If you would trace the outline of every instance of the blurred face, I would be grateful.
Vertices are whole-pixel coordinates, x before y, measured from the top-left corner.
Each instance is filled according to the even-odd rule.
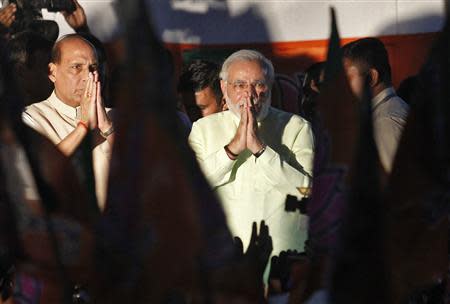
[[[238,116],[240,116],[240,112],[243,105],[253,99],[255,106],[255,111],[258,118],[264,118],[270,103],[271,90],[263,71],[261,64],[257,61],[236,61],[229,66],[227,79],[221,81],[221,86],[228,109]]]
[[[73,107],[79,106],[82,96],[84,92],[90,69],[96,69],[97,63],[95,52],[89,44],[83,40],[78,38],[69,38],[66,40],[62,41],[60,46],[61,50],[61,59],[59,63],[50,63],[50,80],[54,83],[56,95],[60,100]]]
[[[200,110],[202,115],[202,117],[219,112],[221,111],[221,107],[218,104],[213,89],[209,87],[207,87],[201,91],[195,92],[195,98],[196,104]]]
[[[344,67],[349,83],[351,89],[355,96],[361,99],[363,98],[365,81],[365,77],[354,63],[348,59],[344,59]]]
[[[189,93],[183,93],[183,99],[187,113],[192,122],[198,120],[199,118],[207,116],[221,111],[222,109],[218,104],[212,88],[207,87],[193,94]]]
[[[53,89],[53,85],[50,81],[48,75],[48,69],[49,55],[47,51],[39,50],[32,54],[32,59],[33,63],[31,67],[24,66],[24,67],[21,71],[22,73],[18,83],[25,92],[27,105],[33,103],[41,101],[49,97]]]

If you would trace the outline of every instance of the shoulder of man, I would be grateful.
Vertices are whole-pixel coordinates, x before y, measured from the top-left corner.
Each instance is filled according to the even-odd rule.
[[[269,116],[270,114],[270,119],[287,125],[297,126],[301,128],[305,126],[310,127],[310,123],[307,120],[300,116],[296,114],[288,112],[283,111],[279,109],[272,107],[271,106]]]
[[[386,118],[390,118],[396,121],[403,121],[407,118],[409,111],[409,107],[407,103],[402,99],[396,95],[391,97],[388,101],[382,104],[377,108],[375,110],[375,119],[379,118],[380,119]]]
[[[25,113],[29,113],[30,115],[34,115],[34,114],[38,115],[40,114],[44,114],[46,111],[51,110],[54,108],[48,100],[45,100],[43,101],[31,104],[31,105],[26,106],[23,112]]]
[[[35,129],[39,129],[39,125],[38,121],[42,119],[46,119],[46,113],[53,110],[53,106],[51,104],[48,100],[44,100],[44,101],[32,104],[26,107],[22,113],[22,119],[24,123]]]
[[[193,123],[193,128],[213,128],[216,126],[222,126],[225,124],[232,124],[234,119],[233,114],[231,111],[223,111],[221,112],[215,113],[201,118]]]

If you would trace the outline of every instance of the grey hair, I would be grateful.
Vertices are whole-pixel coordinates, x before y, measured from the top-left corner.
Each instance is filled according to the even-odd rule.
[[[254,50],[243,49],[235,52],[228,57],[224,62],[221,70],[219,75],[222,80],[226,81],[228,77],[228,69],[234,62],[239,61],[256,61],[260,62],[262,68],[265,76],[271,86],[274,80],[274,69],[271,61],[259,52]]]

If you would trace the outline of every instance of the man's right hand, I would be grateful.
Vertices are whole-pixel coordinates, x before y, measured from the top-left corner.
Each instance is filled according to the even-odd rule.
[[[5,7],[2,7],[0,10],[0,23],[4,26],[8,28],[9,28],[14,21],[15,19],[15,13],[17,9],[15,4],[11,3]]]
[[[81,111],[81,115],[80,120],[85,123],[88,124],[91,129],[96,129],[98,124],[97,119],[96,102],[97,94],[96,89],[96,85],[93,73],[89,73],[89,75],[86,86],[85,91],[83,95],[80,103]]]
[[[77,32],[89,32],[89,29],[87,23],[87,18],[85,12],[83,8],[78,2],[77,0],[73,0],[74,3],[76,7],[76,10],[71,13],[68,13],[64,11],[61,12],[69,26]]]
[[[240,122],[235,135],[234,137],[228,145],[228,148],[233,154],[238,155],[244,151],[247,147],[247,131],[248,119],[247,108],[248,106],[249,105],[245,104],[241,107],[240,112]]]

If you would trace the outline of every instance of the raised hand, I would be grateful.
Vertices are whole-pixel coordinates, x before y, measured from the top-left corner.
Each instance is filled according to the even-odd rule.
[[[79,29],[83,28],[87,28],[87,19],[84,10],[78,2],[77,0],[73,0],[74,3],[76,7],[76,10],[71,13],[63,12],[62,13],[67,23],[76,31]]]
[[[274,294],[291,291],[290,290],[292,287],[292,268],[295,263],[300,263],[305,264],[307,259],[305,254],[301,254],[294,250],[288,250],[286,251],[281,251],[279,256],[273,256],[271,260],[271,267],[269,277],[269,293]]]
[[[15,13],[17,9],[15,4],[12,3],[4,7],[3,6],[0,10],[0,23],[4,26],[9,28],[14,21],[15,19]]]
[[[97,128],[98,123],[97,119],[96,100],[97,96],[96,91],[96,85],[93,72],[89,74],[85,90],[80,103],[81,111],[81,116],[80,120],[85,123],[88,124],[91,129]]]
[[[235,236],[233,239],[234,247],[236,251],[236,257],[238,258],[242,258],[244,254],[243,246],[243,242],[242,241],[239,237]]]
[[[259,235],[257,231],[257,225],[254,221],[252,227],[252,232],[250,242],[246,252],[244,256],[255,262],[258,272],[262,275],[267,264],[272,251],[273,250],[272,239],[269,233],[269,228],[264,221],[261,221],[260,226]]]

